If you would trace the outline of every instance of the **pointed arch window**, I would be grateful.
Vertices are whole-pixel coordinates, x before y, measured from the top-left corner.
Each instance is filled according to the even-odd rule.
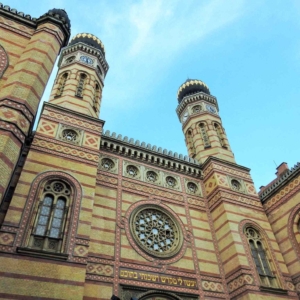
[[[94,111],[97,113],[99,108],[98,107],[100,99],[100,88],[98,83],[96,83],[95,86],[94,94],[93,107]]]
[[[266,248],[265,248],[263,239],[260,234],[258,230],[257,230],[252,227],[245,227],[245,234],[248,240],[249,245],[251,252],[252,257],[256,267],[257,272],[261,281],[262,285],[270,287],[278,288],[278,285],[276,277],[271,269],[270,261],[268,258]]]
[[[87,77],[86,74],[82,73],[81,73],[79,77],[79,79],[76,91],[76,96],[81,97],[83,97],[83,93]]]
[[[65,74],[62,74],[61,78],[60,76],[59,84],[56,96],[58,97],[62,95],[65,87],[66,82],[68,78],[68,73],[63,73]]]
[[[206,128],[206,124],[204,123],[200,123],[199,125],[202,138],[204,146],[204,148],[207,148],[211,146],[210,143]]]
[[[69,185],[62,181],[54,180],[46,182],[46,183],[43,189],[40,202],[39,202],[35,218],[31,235],[29,241],[29,247],[33,249],[55,252],[61,252],[63,240],[65,235],[63,234],[66,223],[68,211],[68,207],[70,202],[71,189]]]
[[[223,133],[220,125],[216,123],[214,123],[214,128],[218,137],[219,141],[221,146],[225,148],[226,146],[224,140]]]

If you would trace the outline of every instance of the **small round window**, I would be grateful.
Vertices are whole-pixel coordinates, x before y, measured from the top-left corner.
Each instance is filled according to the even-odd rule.
[[[146,179],[151,182],[155,182],[157,181],[157,177],[158,177],[156,173],[153,171],[148,171],[146,174]]]
[[[66,129],[64,130],[63,130],[62,134],[62,138],[67,141],[70,142],[74,142],[78,139],[78,135],[77,132],[71,129]]]
[[[131,177],[136,177],[138,175],[138,171],[137,167],[136,167],[132,165],[128,165],[126,169],[127,174]]]
[[[136,209],[131,216],[130,221],[132,234],[134,239],[143,250],[152,255],[164,258],[164,257],[168,258],[178,253],[182,245],[182,234],[180,228],[175,219],[170,213],[158,206],[143,206],[143,207]]]
[[[103,158],[101,162],[101,165],[104,170],[108,171],[113,169],[115,165],[113,161],[111,159],[107,158]]]
[[[175,178],[171,176],[167,176],[166,178],[166,182],[167,186],[174,188],[176,186],[177,182]]]

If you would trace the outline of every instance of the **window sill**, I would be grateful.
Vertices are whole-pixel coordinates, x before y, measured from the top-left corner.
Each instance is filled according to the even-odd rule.
[[[263,292],[266,292],[276,294],[282,294],[280,295],[284,294],[287,295],[288,293],[288,291],[283,289],[278,288],[274,288],[265,286],[260,286],[260,290]]]
[[[38,250],[30,248],[22,247],[17,247],[17,253],[19,253],[25,255],[36,257],[53,259],[54,260],[61,260],[66,261],[68,258],[68,254],[51,252],[43,250]]]

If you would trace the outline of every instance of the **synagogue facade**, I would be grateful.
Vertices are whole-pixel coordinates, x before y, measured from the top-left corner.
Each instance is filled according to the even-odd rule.
[[[101,300],[114,299],[131,300],[272,299],[300,299],[300,164],[290,170],[284,162],[278,167],[277,178],[257,193],[248,168],[237,164],[221,120],[218,100],[203,81],[189,79],[180,86],[174,104],[183,131],[188,152],[188,157],[159,147],[108,131],[99,117],[105,80],[109,67],[105,57],[105,48],[100,38],[88,33],[82,33],[70,38],[71,23],[66,12],[60,9],[52,9],[37,19],[0,3],[0,247],[0,299],[69,299]],[[57,57],[58,70],[48,102],[43,103],[41,115],[37,116],[38,107]],[[38,127],[33,131],[34,122]]]

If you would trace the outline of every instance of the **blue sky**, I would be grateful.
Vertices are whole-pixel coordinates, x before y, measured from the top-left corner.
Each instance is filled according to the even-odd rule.
[[[110,66],[105,82],[100,118],[106,121],[104,129],[112,131],[183,154],[187,152],[180,123],[175,112],[177,104],[176,94],[179,87],[187,78],[203,80],[209,87],[212,95],[217,97],[223,123],[238,164],[251,168],[251,174],[257,187],[265,185],[275,177],[275,165],[286,161],[291,168],[299,159],[300,141],[298,131],[300,104],[300,38],[300,0],[274,0],[270,1],[256,0],[171,0],[131,1],[118,0],[108,1],[45,0],[41,1],[31,0],[11,0],[3,3],[37,18],[53,7],[66,9],[71,20],[72,36],[80,32],[90,32],[102,40],[106,49],[106,58]],[[42,100],[48,100],[57,68],[55,68]]]

